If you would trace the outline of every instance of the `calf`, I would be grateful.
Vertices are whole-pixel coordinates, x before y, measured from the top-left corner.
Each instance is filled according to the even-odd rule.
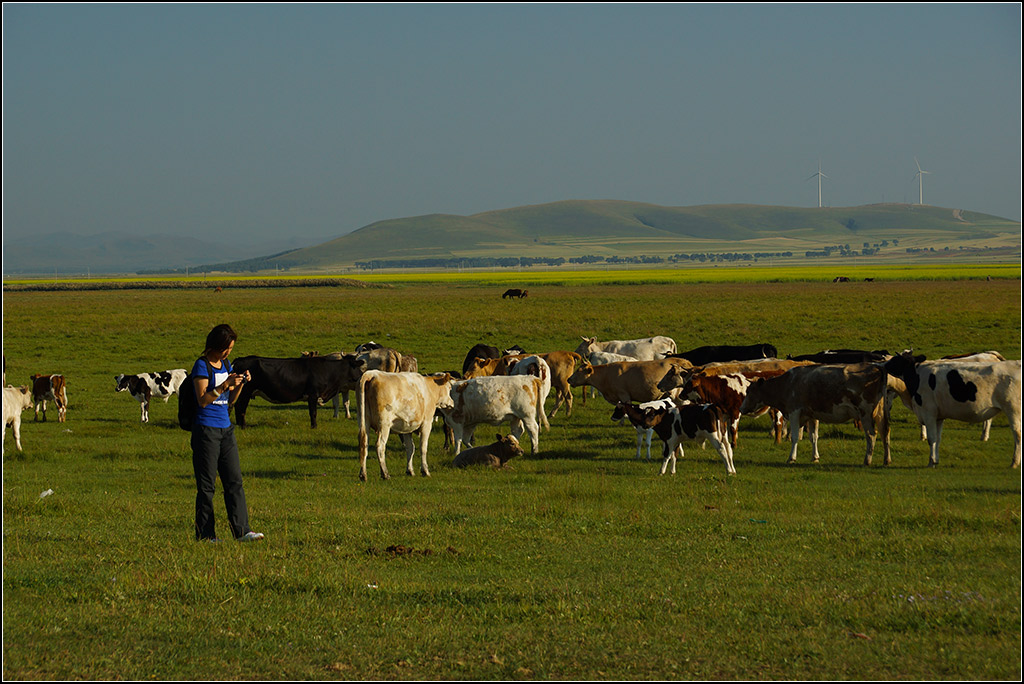
[[[1006,415],[1014,437],[1014,451],[1011,465],[1015,468],[1020,465],[1022,428],[1021,415],[1021,361],[977,362],[951,361],[925,361],[924,357],[906,352],[886,362],[885,369],[902,380],[905,386],[904,402],[909,405],[926,430],[930,448],[929,466],[938,466],[938,452],[943,423],[947,419],[976,423],[988,420],[1001,413]]]
[[[640,459],[644,440],[646,437],[647,449],[647,460],[651,460],[651,446],[654,430],[641,424],[633,424],[636,431],[637,448],[635,458]],[[663,399],[655,401],[640,403],[639,408],[644,411],[649,408],[670,408],[677,403],[671,399]],[[627,416],[624,408],[625,404],[618,404],[612,415],[612,420],[618,422]]]
[[[367,362],[352,355],[345,355],[340,358],[321,356],[294,358],[276,358],[248,356],[237,359],[233,365],[233,370],[241,374],[248,370],[252,379],[242,387],[234,405],[236,422],[241,429],[246,427],[245,415],[249,404],[254,396],[260,396],[273,403],[282,404],[305,400],[308,405],[311,428],[317,428],[317,409],[320,404],[346,390],[355,388]]]
[[[855,365],[811,365],[795,367],[779,376],[759,379],[751,384],[741,407],[741,412],[746,414],[763,410],[767,406],[778,410],[789,419],[792,446],[788,463],[795,462],[800,435],[803,427],[808,427],[811,438],[814,462],[818,462],[818,422],[837,423],[859,420],[865,433],[867,449],[863,464],[870,465],[875,441],[876,427],[882,431],[884,441],[885,465],[891,462],[889,431],[886,372],[884,368],[870,364]]]
[[[649,361],[662,358],[666,354],[676,353],[676,343],[672,338],[664,336],[654,336],[654,337],[630,340],[613,340],[599,343],[595,337],[582,337],[582,341],[575,351],[579,355],[585,359],[591,351],[605,351],[630,356],[642,361]]]
[[[494,467],[507,467],[506,463],[514,457],[522,456],[524,452],[516,438],[512,435],[504,436],[498,433],[496,442],[488,445],[470,448],[458,454],[453,463],[454,467],[464,468],[471,465],[488,465]]]
[[[65,422],[68,403],[66,391],[66,383],[63,375],[43,375],[38,374],[31,376],[34,406],[35,420],[38,420],[40,407],[42,408],[43,421],[46,421],[46,401],[51,400],[56,404],[58,411],[58,422]]]
[[[656,361],[619,362],[595,366],[584,362],[568,379],[570,386],[589,385],[596,388],[608,402],[613,404],[651,401],[662,398],[666,393],[658,388],[659,381],[675,366],[689,367],[689,363],[683,359],[663,359]]]
[[[149,420],[148,409],[152,398],[162,398],[166,403],[172,395],[178,392],[188,373],[185,369],[174,369],[161,372],[143,373],[135,375],[115,375],[115,392],[127,391],[141,404],[141,422],[146,424]]]
[[[377,431],[376,447],[382,480],[390,479],[385,460],[386,444],[391,431],[400,434],[406,449],[408,475],[412,476],[414,448],[412,433],[420,432],[421,472],[423,476],[430,476],[427,459],[428,441],[435,412],[449,408],[453,405],[450,393],[452,380],[448,374],[437,376],[426,376],[408,372],[390,373],[378,370],[364,372],[358,383],[359,424],[358,445],[360,464],[359,478],[363,481],[367,480],[366,463],[368,452],[368,429]]]
[[[663,442],[663,462],[660,473],[664,475],[670,460],[672,465],[671,473],[676,474],[676,448],[682,453],[682,441],[707,441],[711,443],[722,458],[728,474],[732,475],[736,473],[733,461],[733,456],[723,429],[723,417],[719,409],[711,405],[688,404],[665,407],[643,409],[629,402],[618,402],[613,417],[621,411],[636,427],[652,428]]]
[[[766,343],[750,345],[736,346],[725,345],[703,346],[685,352],[664,355],[668,358],[684,358],[694,366],[698,366],[716,362],[741,361],[777,357],[777,350],[775,346]]]
[[[462,445],[471,443],[476,426],[481,423],[498,425],[510,420],[512,435],[519,439],[525,430],[529,435],[533,454],[537,455],[540,419],[544,411],[543,396],[544,383],[540,378],[529,376],[488,376],[459,381],[453,384],[451,392],[453,404],[450,409],[442,409],[446,422],[453,431],[456,456],[461,450]]]
[[[21,413],[33,405],[32,390],[26,386],[17,387],[9,386],[3,388],[4,433],[3,440],[5,444],[7,425],[12,425],[17,451],[23,451],[20,439]]]

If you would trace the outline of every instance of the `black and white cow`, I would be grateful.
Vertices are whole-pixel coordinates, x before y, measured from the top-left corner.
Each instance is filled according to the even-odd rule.
[[[149,403],[152,398],[162,398],[166,403],[173,394],[178,392],[181,385],[188,373],[185,369],[174,369],[165,371],[130,375],[122,374],[115,376],[115,392],[128,391],[141,405],[141,422],[145,423],[149,421]]]
[[[733,454],[728,440],[726,424],[723,413],[715,405],[687,404],[649,408],[644,408],[632,403],[618,402],[612,416],[612,420],[619,420],[625,415],[636,428],[653,429],[663,443],[663,461],[660,473],[664,475],[671,460],[671,474],[676,473],[676,451],[682,452],[682,441],[702,442],[706,440],[712,444],[725,463],[727,474],[732,475],[736,473],[733,461]]]
[[[1021,408],[1021,361],[967,362],[956,360],[926,361],[925,357],[906,352],[890,359],[884,366],[887,372],[901,379],[907,388],[901,397],[925,427],[930,447],[929,466],[938,466],[938,450],[944,420],[949,419],[974,423],[982,422],[1002,413],[1006,415],[1014,437],[1014,452],[1011,465],[1015,468],[1020,466],[1022,429]]]
[[[245,416],[249,402],[257,395],[277,404],[291,403],[305,400],[308,404],[311,427],[317,428],[317,410],[319,405],[347,389],[358,390],[358,382],[366,367],[366,361],[348,353],[340,358],[317,356],[297,358],[275,358],[248,356],[237,359],[232,366],[236,373],[250,372],[251,380],[244,385],[234,405],[236,423],[241,428],[246,427]]]

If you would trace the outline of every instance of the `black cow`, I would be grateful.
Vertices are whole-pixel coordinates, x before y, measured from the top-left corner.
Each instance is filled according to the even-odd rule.
[[[502,296],[503,299],[508,298],[518,298],[520,299],[528,296],[528,290],[511,288],[505,291]]]
[[[883,350],[866,351],[847,349],[825,350],[817,353],[786,357],[794,361],[809,361],[821,364],[845,364],[878,363],[886,361],[890,356],[887,351]]]
[[[240,428],[246,427],[245,415],[249,402],[257,394],[273,403],[282,404],[304,400],[308,402],[311,428],[317,428],[317,408],[322,402],[335,396],[343,390],[357,389],[358,382],[365,368],[365,362],[354,355],[345,355],[338,359],[326,357],[276,358],[249,356],[238,358],[233,365],[233,371],[240,373],[249,371],[252,379],[244,385],[234,405],[236,422]]]
[[[752,345],[740,346],[720,345],[699,347],[683,353],[665,354],[664,358],[680,358],[688,360],[694,367],[716,362],[745,361],[766,358],[777,358],[777,350],[775,346],[766,343]]]

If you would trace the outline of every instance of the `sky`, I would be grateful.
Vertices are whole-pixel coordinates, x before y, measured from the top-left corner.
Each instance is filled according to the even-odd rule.
[[[673,206],[740,203],[817,207],[819,162],[825,207],[918,201],[915,156],[923,169],[924,203],[1021,219],[1021,8],[1019,4],[144,4],[5,4],[3,8],[3,239],[62,230],[87,235],[112,231],[262,242],[292,235],[312,245],[380,220],[436,213],[461,215],[571,199],[617,199]]]

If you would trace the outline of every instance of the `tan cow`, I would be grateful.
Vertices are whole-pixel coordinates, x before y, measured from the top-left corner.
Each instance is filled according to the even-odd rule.
[[[390,479],[385,461],[386,442],[391,431],[400,434],[406,449],[408,475],[413,475],[413,462],[414,446],[411,433],[420,432],[421,475],[430,476],[427,459],[428,440],[435,411],[452,407],[451,389],[452,379],[447,373],[441,376],[425,376],[407,372],[393,373],[377,370],[363,372],[358,385],[359,422],[358,445],[360,464],[359,478],[365,482],[368,445],[368,428],[377,431],[377,452],[382,479]]]
[[[838,365],[812,365],[796,367],[776,377],[760,379],[752,383],[741,406],[741,413],[753,413],[769,406],[783,413],[790,422],[791,443],[790,464],[796,460],[798,443],[803,427],[808,428],[813,449],[813,460],[818,463],[818,422],[839,423],[859,420],[865,434],[867,447],[864,464],[870,466],[876,435],[876,428],[882,432],[884,442],[885,464],[891,463],[886,373],[885,369],[872,364]]]
[[[689,362],[683,359],[671,358],[653,361],[617,362],[595,366],[585,362],[571,375],[568,381],[572,387],[589,385],[597,389],[606,401],[614,405],[618,403],[641,403],[663,398],[666,394],[657,385],[674,366],[690,367]]]

